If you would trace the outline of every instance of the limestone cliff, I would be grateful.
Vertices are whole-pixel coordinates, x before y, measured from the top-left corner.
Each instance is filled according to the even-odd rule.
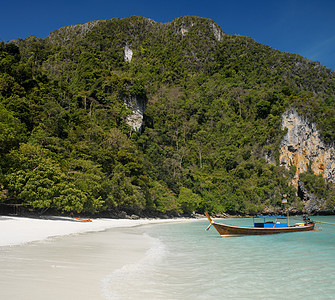
[[[220,26],[218,26],[214,21],[203,18],[187,16],[185,17],[181,17],[174,20],[173,20],[172,24],[174,28],[175,33],[180,34],[184,37],[185,36],[187,35],[192,28],[198,26],[202,24],[205,26],[200,28],[204,29],[202,28],[207,28],[209,34],[213,34],[215,38],[218,42],[222,41],[223,39],[224,34]]]
[[[140,97],[136,96],[133,96],[128,98],[124,99],[125,104],[128,109],[132,110],[132,114],[127,116],[125,120],[125,121],[134,131],[138,131],[142,128],[143,118],[146,106],[146,101]]]
[[[47,38],[51,43],[61,44],[65,42],[70,41],[76,40],[84,37],[88,33],[97,25],[102,22],[107,22],[104,20],[100,20],[96,21],[92,21],[82,24],[75,25],[71,25],[58,29],[51,33],[50,34]]]
[[[298,193],[299,197],[303,200],[304,204],[304,208],[307,214],[312,214],[316,212],[322,212],[329,211],[329,207],[327,207],[325,199],[322,199],[314,195],[307,190],[304,185],[302,181],[298,180]]]
[[[133,53],[132,49],[127,45],[129,44],[126,44],[125,48],[124,46],[124,58],[126,62],[130,63],[132,59]]]
[[[294,110],[289,110],[284,113],[282,117],[282,122],[281,126],[283,130],[286,128],[287,132],[280,144],[280,164],[289,169],[292,165],[296,167],[296,172],[292,184],[298,189],[299,174],[307,171],[308,164],[310,165],[315,175],[321,174],[325,180],[335,182],[335,150],[334,145],[327,144],[323,142],[317,129],[314,123],[312,123],[298,115],[298,113]]]

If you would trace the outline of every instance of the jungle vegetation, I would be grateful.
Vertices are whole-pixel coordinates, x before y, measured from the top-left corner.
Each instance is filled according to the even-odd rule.
[[[280,128],[281,114],[292,106],[317,125],[325,141],[330,143],[335,141],[335,73],[316,62],[310,61],[296,54],[284,53],[256,42],[248,37],[225,34],[211,19],[185,16],[164,25],[142,17],[96,21],[85,24],[60,28],[44,39],[31,37],[0,44],[0,202],[7,204],[23,204],[27,209],[40,212],[107,213],[122,211],[139,214],[156,212],[174,214],[209,211],[214,213],[247,214],[259,213],[270,207],[280,207],[283,194],[290,194],[289,204],[295,207],[302,207],[294,187],[290,185],[293,173],[278,165],[278,145],[284,133]],[[140,131],[134,131],[124,120],[131,112],[124,104],[125,98],[133,96],[140,97],[146,104],[143,125]],[[318,180],[317,191],[327,198],[334,188],[330,183],[324,184]],[[124,59],[124,49],[126,45],[134,52],[130,63]],[[270,155],[277,163],[272,165],[265,160],[265,155]],[[302,176],[306,186],[313,175]]]

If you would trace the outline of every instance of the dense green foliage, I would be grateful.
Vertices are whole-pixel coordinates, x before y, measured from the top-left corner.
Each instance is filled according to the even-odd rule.
[[[262,211],[267,207],[279,207],[283,193],[295,195],[296,191],[289,183],[293,175],[287,169],[265,162],[266,155],[278,160],[278,145],[284,133],[280,129],[281,114],[292,106],[317,124],[325,140],[330,142],[335,140],[335,79],[333,73],[317,63],[308,61],[300,56],[281,52],[255,42],[251,38],[227,35],[211,20],[195,17],[183,17],[164,25],[138,16],[126,19],[113,19],[58,29],[45,39],[33,37],[0,45],[0,184],[0,201],[7,203],[22,203],[33,209],[91,213],[111,211],[178,213],[207,210],[218,213],[254,213]],[[147,101],[142,132],[134,132],[126,123],[124,118],[131,113],[123,101],[133,95]],[[124,60],[124,48],[127,44],[134,51],[131,63]],[[299,198],[291,196],[291,205],[299,206]]]
[[[299,178],[308,192],[312,194],[319,199],[323,199],[321,209],[325,211],[329,210],[332,211],[335,205],[335,185],[331,183],[325,182],[321,175],[317,175],[313,174],[312,170],[309,168],[307,172],[300,174]]]

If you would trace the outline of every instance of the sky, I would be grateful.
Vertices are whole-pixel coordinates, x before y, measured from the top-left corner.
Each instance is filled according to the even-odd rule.
[[[212,19],[228,34],[234,34],[251,37],[258,42],[282,51],[298,54],[308,59],[321,62],[321,64],[333,70],[335,69],[335,0],[216,0],[208,1],[192,0],[147,1],[137,0],[51,0],[17,0],[15,1],[2,1],[0,20],[0,41],[7,41],[18,38],[24,39],[31,35],[44,39],[51,32],[64,26],[84,23],[94,20],[117,18],[125,18],[133,15],[146,17],[162,23],[169,22],[178,17],[188,15],[200,16]]]

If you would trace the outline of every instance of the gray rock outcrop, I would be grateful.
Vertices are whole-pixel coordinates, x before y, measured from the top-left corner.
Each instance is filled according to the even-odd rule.
[[[127,116],[125,120],[125,121],[134,131],[138,131],[141,129],[143,122],[143,118],[146,106],[146,100],[145,100],[140,97],[136,96],[132,96],[123,100],[125,104],[128,109],[132,110],[133,114]]]
[[[130,63],[132,59],[133,53],[132,49],[127,45],[124,48],[124,58],[126,62]]]
[[[302,182],[303,181],[298,180],[298,193],[299,197],[303,200],[306,213],[311,214],[325,210],[327,210],[323,207],[325,202],[324,199],[319,198],[312,194],[308,192],[308,191],[304,186]]]

